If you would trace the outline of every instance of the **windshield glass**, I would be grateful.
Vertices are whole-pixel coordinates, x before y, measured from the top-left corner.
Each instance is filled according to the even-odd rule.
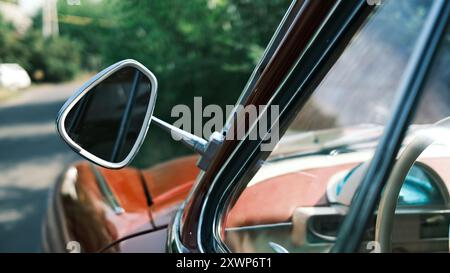
[[[303,149],[331,146],[333,142],[352,143],[352,138],[357,142],[374,140],[382,134],[383,128],[390,116],[392,105],[395,99],[395,92],[416,40],[421,28],[430,5],[430,1],[411,0],[385,1],[367,22],[346,49],[293,122],[286,133],[274,155],[295,152],[296,148]]]

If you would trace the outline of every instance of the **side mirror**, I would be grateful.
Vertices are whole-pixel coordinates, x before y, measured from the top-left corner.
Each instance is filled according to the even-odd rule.
[[[116,169],[126,166],[136,155],[145,137],[151,121],[157,94],[157,81],[154,75],[146,67],[134,60],[124,60],[104,69],[90,80],[65,103],[58,115],[57,122],[57,129],[60,135],[71,148],[89,160],[104,167]]]
[[[159,119],[153,115],[157,91],[157,81],[154,75],[145,66],[134,60],[123,60],[105,69],[96,75],[84,85],[64,104],[57,117],[57,131],[65,142],[75,151],[87,159],[103,167],[114,169],[121,168],[129,164],[137,153],[144,140],[151,121],[193,150],[202,156],[197,166],[205,171],[219,147],[223,141],[223,135],[217,132],[213,133],[209,140],[205,140]]]

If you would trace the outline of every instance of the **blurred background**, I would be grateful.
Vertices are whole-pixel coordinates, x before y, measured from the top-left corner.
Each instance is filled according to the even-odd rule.
[[[80,158],[74,153],[57,137],[54,122],[58,111],[66,99],[91,76],[112,63],[128,58],[136,59],[155,73],[159,84],[158,97],[155,111],[158,117],[171,121],[170,112],[173,106],[179,104],[193,105],[193,96],[202,96],[204,105],[209,104],[227,105],[234,104],[288,6],[290,0],[167,0],[163,1],[83,0],[12,0],[0,2],[0,252],[40,252],[41,221],[44,215],[49,188],[67,165]],[[181,144],[175,143],[162,132],[157,129],[151,130],[140,153],[133,162],[134,166],[144,168],[176,156],[189,153]],[[153,138],[158,140],[158,145],[149,145]]]

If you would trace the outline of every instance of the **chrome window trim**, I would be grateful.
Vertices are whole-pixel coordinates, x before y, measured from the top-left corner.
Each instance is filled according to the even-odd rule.
[[[130,59],[126,59],[112,65],[103,70],[89,80],[73,95],[65,102],[58,114],[56,121],[56,127],[58,132],[63,139],[73,150],[81,155],[88,160],[103,167],[114,169],[119,169],[129,164],[136,155],[144,140],[151,122],[152,116],[157,95],[157,80],[153,73],[140,63],[135,60]],[[144,74],[151,81],[151,93],[146,113],[142,127],[134,145],[128,155],[123,161],[116,163],[110,162],[100,158],[88,152],[70,138],[65,130],[64,123],[68,113],[82,97],[100,82],[123,67],[134,67]]]
[[[253,225],[249,225],[237,227],[232,227],[224,229],[227,231],[243,231],[259,229],[265,229],[281,227],[288,227],[293,225],[292,222],[282,222],[278,223],[264,224]]]
[[[173,217],[172,223],[168,225],[168,231],[166,245],[166,249],[168,253],[188,253],[190,252],[183,244],[180,239],[180,227],[181,219],[185,205],[185,202],[183,202],[177,211],[174,218]]]

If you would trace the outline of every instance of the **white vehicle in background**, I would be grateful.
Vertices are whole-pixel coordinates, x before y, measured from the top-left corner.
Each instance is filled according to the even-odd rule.
[[[21,89],[31,86],[31,80],[27,72],[19,64],[13,63],[4,63],[0,65],[0,86],[5,88],[14,90]]]

